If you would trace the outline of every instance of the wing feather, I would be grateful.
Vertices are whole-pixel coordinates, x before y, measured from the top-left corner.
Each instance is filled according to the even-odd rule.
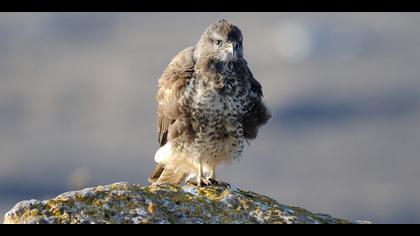
[[[183,115],[182,112],[183,110],[179,101],[188,82],[192,78],[194,71],[194,65],[193,54],[194,48],[190,47],[183,50],[174,57],[163,73],[158,82],[158,91],[157,96],[158,108],[157,115],[158,141],[161,146],[165,145],[169,138],[175,138],[179,132],[167,133],[171,130],[170,128],[177,120],[177,119]],[[177,129],[173,130],[177,132]]]
[[[247,139],[255,139],[258,133],[258,129],[263,125],[266,124],[271,117],[271,113],[270,112],[265,105],[262,100],[263,94],[261,85],[254,77],[248,66],[245,66],[245,76],[248,80],[250,85],[250,90],[252,97],[252,101],[249,108],[246,114],[243,119],[244,137]]]

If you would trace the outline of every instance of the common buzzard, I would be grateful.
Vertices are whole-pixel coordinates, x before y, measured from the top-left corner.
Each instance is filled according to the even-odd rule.
[[[225,20],[220,20],[207,28],[195,47],[186,48],[173,58],[158,82],[158,91],[157,95],[158,111],[157,121],[159,148],[155,155],[155,160],[158,164],[149,178],[150,182],[157,184],[169,184],[178,185],[185,181],[199,186],[206,185],[228,185],[216,179],[215,170],[217,165],[230,162],[241,157],[245,142],[256,137],[259,128],[267,122],[271,116],[262,99],[263,95],[261,85],[253,76],[243,56],[243,37],[239,28]]]

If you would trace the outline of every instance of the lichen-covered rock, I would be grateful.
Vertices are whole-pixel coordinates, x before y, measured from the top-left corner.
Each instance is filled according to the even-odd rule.
[[[346,220],[337,219],[325,214],[315,214],[298,207],[283,205],[274,200],[262,195],[238,189],[228,189],[220,187],[196,187],[186,186],[179,188],[165,185],[159,186],[142,186],[123,182],[76,191],[62,194],[53,199],[44,201],[32,200],[20,202],[6,214],[4,223],[22,223],[37,224],[41,223],[60,224],[74,223],[78,224],[93,223],[130,223],[134,224],[157,223],[165,224],[170,223],[264,223],[295,224],[344,223],[352,223]]]

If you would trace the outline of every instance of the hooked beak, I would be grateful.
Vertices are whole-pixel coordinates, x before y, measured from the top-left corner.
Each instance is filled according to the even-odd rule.
[[[226,49],[229,54],[231,58],[235,58],[236,56],[235,48],[232,42],[229,42],[226,48]]]

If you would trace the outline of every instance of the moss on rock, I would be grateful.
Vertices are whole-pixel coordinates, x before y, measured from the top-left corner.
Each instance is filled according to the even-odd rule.
[[[159,224],[176,223],[180,224],[187,223],[203,223],[212,224],[225,223],[229,224],[234,223],[307,224],[333,224],[352,223],[349,221],[335,218],[325,214],[317,214],[298,207],[283,205],[268,197],[255,193],[238,189],[228,189],[220,187],[204,187],[200,188],[188,186],[178,188],[173,186],[164,185],[158,186],[144,186],[123,182],[104,186],[100,186],[72,192],[65,193],[53,199],[42,201],[35,200],[23,201],[19,203],[5,215],[5,223],[54,224],[83,224],[87,223],[120,224]]]

